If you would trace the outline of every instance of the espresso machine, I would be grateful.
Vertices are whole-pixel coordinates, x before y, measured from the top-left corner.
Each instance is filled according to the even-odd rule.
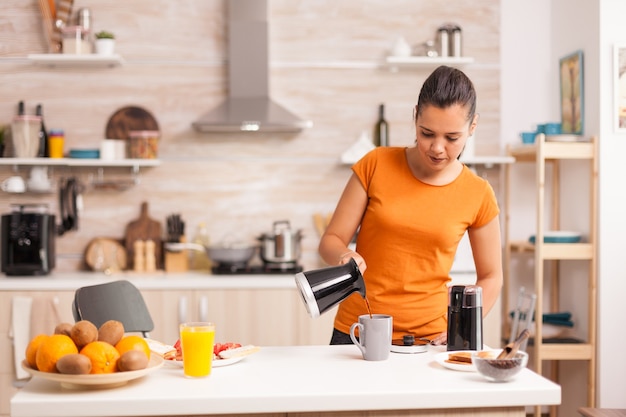
[[[55,216],[48,213],[48,205],[36,204],[15,204],[11,206],[11,213],[1,215],[1,270],[8,276],[23,276],[46,275],[55,267],[55,241],[56,233]]]

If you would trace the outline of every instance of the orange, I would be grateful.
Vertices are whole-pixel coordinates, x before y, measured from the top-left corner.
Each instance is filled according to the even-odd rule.
[[[86,356],[90,359],[92,366],[90,374],[103,374],[116,372],[117,368],[117,362],[120,356],[119,352],[115,348],[115,347],[107,342],[101,341],[95,341],[88,344],[81,349],[80,353]]]
[[[25,358],[29,366],[34,369],[37,369],[36,361],[36,357],[37,351],[40,345],[43,341],[49,337],[48,335],[44,334],[39,334],[30,340],[25,351]]]
[[[73,341],[69,336],[62,334],[54,334],[46,338],[41,342],[37,351],[35,361],[38,370],[44,372],[57,372],[56,367],[56,362],[63,356],[67,354],[78,353],[78,349]]]
[[[143,351],[146,355],[149,360],[150,358],[150,348],[147,342],[143,337],[136,335],[129,335],[123,337],[115,346],[115,347],[121,355],[130,350],[136,350]]]

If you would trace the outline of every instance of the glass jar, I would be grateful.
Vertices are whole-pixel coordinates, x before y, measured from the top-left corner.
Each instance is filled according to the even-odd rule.
[[[141,130],[143,131],[129,131],[129,137],[130,137],[128,154],[130,158],[147,159],[154,159],[158,158],[158,143],[160,135],[159,131]]]
[[[81,26],[67,26],[62,29],[62,50],[64,54],[92,54],[92,45],[90,39],[90,31]]]

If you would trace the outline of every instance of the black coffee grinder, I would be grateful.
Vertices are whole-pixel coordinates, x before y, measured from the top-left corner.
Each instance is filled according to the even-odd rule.
[[[468,350],[483,350],[482,313],[482,288],[476,285],[454,285],[449,288],[449,295],[447,341],[447,351]]]

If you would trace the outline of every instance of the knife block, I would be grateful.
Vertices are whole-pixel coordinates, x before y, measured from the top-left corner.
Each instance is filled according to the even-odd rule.
[[[165,249],[165,272],[187,272],[189,269],[189,261],[188,250],[182,250],[178,252],[173,252]],[[186,242],[185,236],[181,236],[179,242],[182,243]]]

